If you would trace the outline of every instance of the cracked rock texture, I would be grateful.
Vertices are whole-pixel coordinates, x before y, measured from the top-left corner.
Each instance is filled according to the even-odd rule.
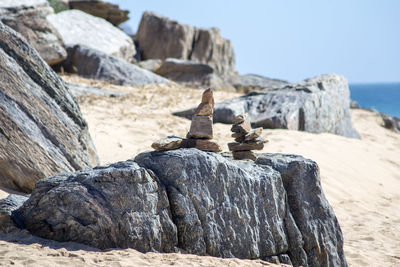
[[[23,39],[20,34],[0,22],[0,185],[17,191],[30,192],[38,180],[60,172],[74,171],[96,165],[98,161],[96,151],[88,131],[87,123],[83,118],[79,108],[65,84],[59,77],[42,59],[36,50]]]
[[[54,65],[61,62],[66,58],[67,54],[63,46],[63,42],[57,30],[47,21],[46,16],[54,13],[53,9],[51,8],[46,0],[0,0],[0,21],[13,29],[23,35],[26,39],[39,53],[42,58],[50,65]]]
[[[343,251],[343,238],[338,222],[322,192],[317,163],[298,156],[274,154],[262,154],[257,161],[234,161],[215,153],[205,152],[192,148],[169,151],[141,153],[135,159],[67,174],[56,175],[38,182],[31,196],[14,215],[15,220],[24,225],[32,234],[61,241],[74,241],[103,248],[120,247],[130,247],[143,252],[148,251],[168,252],[182,250],[190,253],[222,257],[255,258],[301,266],[347,266]]]

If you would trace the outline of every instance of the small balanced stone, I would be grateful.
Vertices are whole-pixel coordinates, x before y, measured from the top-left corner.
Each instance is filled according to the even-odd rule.
[[[231,128],[231,131],[237,133],[244,133],[246,134],[251,131],[251,125],[249,121],[246,120],[238,124],[234,124]]]
[[[215,152],[219,152],[223,150],[222,149],[220,145],[214,140],[210,139],[185,139],[182,143],[182,147],[190,148],[194,148],[193,147],[203,151]]]
[[[264,128],[261,127],[254,129],[247,133],[244,138],[245,141],[250,141],[255,139],[259,137],[260,137],[261,134],[263,129]]]
[[[240,151],[257,150],[262,150],[264,147],[264,143],[262,142],[244,143],[233,142],[231,142],[233,143],[228,143],[228,147],[230,151]]]
[[[250,151],[233,151],[232,153],[233,159],[238,160],[240,160],[249,159],[254,161],[257,160],[257,156],[254,152]]]
[[[181,147],[181,144],[183,140],[182,138],[173,136],[168,136],[170,137],[163,138],[159,140],[158,140],[151,145],[152,148],[158,151],[164,151],[177,149]]]
[[[193,115],[191,124],[190,129],[188,134],[188,138],[213,139],[213,121],[212,116],[205,116]]]
[[[206,90],[205,90],[202,95],[202,100],[201,102],[194,112],[195,115],[204,116],[213,116],[214,102],[213,93],[211,89],[210,88]]]
[[[244,121],[245,121],[248,116],[248,114],[246,113],[242,113],[244,114],[241,114],[235,117],[235,119],[234,124],[238,124],[243,122]]]

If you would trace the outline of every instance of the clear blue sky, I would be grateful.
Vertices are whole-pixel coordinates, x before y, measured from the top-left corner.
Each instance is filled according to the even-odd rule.
[[[208,0],[195,1],[185,0],[146,0],[142,1],[126,0],[107,0],[119,4],[121,8],[130,10],[130,26],[136,32],[142,13],[148,9],[184,23],[200,27],[217,27],[221,29],[222,36],[232,41],[236,56],[236,68],[241,74],[254,73],[273,78],[281,78],[293,82],[324,73],[334,73],[343,74],[352,83],[383,82],[400,82],[400,0],[253,0],[232,0],[228,1]]]

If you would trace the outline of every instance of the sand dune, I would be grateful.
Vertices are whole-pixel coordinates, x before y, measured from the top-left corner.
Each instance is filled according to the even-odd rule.
[[[339,220],[345,239],[345,252],[350,266],[400,266],[400,135],[381,127],[381,119],[376,113],[362,110],[352,110],[352,118],[356,128],[362,136],[361,140],[347,138],[331,134],[320,134],[283,130],[264,130],[263,134],[269,141],[262,152],[300,154],[317,162],[320,166],[323,189]],[[201,91],[176,86],[162,85],[139,88],[118,87],[70,76],[63,76],[67,81],[80,82],[114,90],[129,92],[126,96],[116,98],[104,97],[86,97],[79,100],[82,112],[88,122],[90,131],[102,163],[109,163],[134,157],[138,153],[151,149],[151,142],[169,135],[185,136],[190,124],[189,120],[172,116],[171,112],[188,108],[197,105],[201,95]],[[68,264],[70,266],[94,265],[103,266],[155,265],[159,266],[172,264],[184,266],[193,265],[203,266],[226,265],[231,266],[260,265],[266,263],[259,261],[246,261],[235,259],[224,259],[177,254],[159,254],[151,253],[143,254],[133,250],[90,251],[86,248],[76,249],[77,244],[60,244],[66,248],[53,249],[61,243],[32,239],[28,242],[21,237],[8,237],[0,241],[0,261],[10,265],[12,260],[15,264],[48,266]],[[215,138],[223,147],[224,151],[228,150],[226,143],[232,140],[230,136],[230,125],[215,124]],[[216,102],[239,95],[229,92],[215,92]],[[20,242],[5,242],[11,238]],[[41,246],[47,242],[53,243],[48,246]]]

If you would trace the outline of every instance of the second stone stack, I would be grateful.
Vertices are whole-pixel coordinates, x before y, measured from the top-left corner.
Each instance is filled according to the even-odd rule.
[[[247,113],[235,116],[235,122],[230,130],[233,132],[232,137],[234,137],[236,142],[228,143],[228,147],[230,151],[232,151],[233,158],[237,160],[247,159],[256,160],[257,156],[252,150],[262,150],[264,147],[264,143],[267,143],[268,141],[262,138],[261,135],[263,128],[252,129],[250,123],[247,119]]]

